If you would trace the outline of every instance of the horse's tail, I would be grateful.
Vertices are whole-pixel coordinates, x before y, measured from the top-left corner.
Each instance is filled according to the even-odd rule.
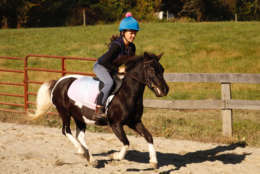
[[[50,108],[52,105],[51,93],[52,89],[57,81],[53,80],[52,81],[46,82],[41,85],[37,93],[36,102],[36,109],[34,113],[35,114],[29,113],[28,112],[28,116],[32,118],[33,119],[35,119],[41,116],[47,112]]]

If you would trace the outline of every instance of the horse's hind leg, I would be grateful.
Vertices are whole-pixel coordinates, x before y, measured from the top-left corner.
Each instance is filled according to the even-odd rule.
[[[57,108],[58,111],[62,119],[63,124],[62,131],[62,132],[70,141],[76,148],[77,149],[77,153],[82,154],[84,153],[84,150],[81,145],[74,137],[71,132],[70,125],[70,115],[64,111],[67,111],[64,109],[59,109]]]
[[[123,125],[118,124],[114,124],[110,126],[112,127],[112,129],[115,134],[123,144],[123,147],[122,147],[120,152],[117,152],[113,154],[113,159],[117,160],[121,160],[124,159],[125,156],[128,148],[129,146],[129,142],[127,138],[124,130],[122,126]]]
[[[155,168],[158,168],[158,162],[155,149],[154,148],[152,135],[150,133],[144,126],[142,122],[137,122],[137,123],[133,125],[129,125],[129,127],[136,131],[138,133],[145,138],[148,144],[149,152],[150,161],[149,161],[151,165]]]
[[[92,165],[96,165],[96,161],[90,152],[87,145],[85,140],[85,136],[86,124],[77,120],[75,120],[76,126],[76,137],[79,142],[83,148],[84,150],[84,155],[87,159]]]

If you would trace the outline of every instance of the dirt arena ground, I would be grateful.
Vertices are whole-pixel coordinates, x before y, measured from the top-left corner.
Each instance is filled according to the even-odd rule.
[[[260,173],[260,149],[255,148],[245,147],[241,144],[224,145],[216,144],[208,144],[197,142],[178,140],[167,139],[158,137],[154,137],[154,142],[157,153],[159,164],[159,169],[153,170],[148,163],[148,148],[147,144],[143,138],[138,136],[128,136],[130,141],[130,148],[125,160],[121,161],[114,161],[110,159],[110,155],[121,148],[121,144],[114,134],[94,133],[86,132],[86,141],[95,158],[98,160],[98,164],[97,169],[87,165],[86,160],[82,156],[75,154],[76,150],[66,137],[61,134],[61,130],[56,128],[5,123],[0,123],[0,173],[7,174],[55,174],[59,173],[66,174],[85,174],[100,173],[104,174],[143,173],[157,173],[166,174],[170,173],[185,174],[256,174]]]

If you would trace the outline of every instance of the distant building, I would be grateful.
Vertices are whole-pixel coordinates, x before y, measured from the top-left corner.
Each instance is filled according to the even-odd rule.
[[[164,12],[162,11],[158,12],[155,13],[155,15],[159,18],[157,19],[163,20],[163,16]]]

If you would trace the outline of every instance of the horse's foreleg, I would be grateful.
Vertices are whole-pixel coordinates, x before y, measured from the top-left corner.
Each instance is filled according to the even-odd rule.
[[[123,144],[123,146],[120,151],[121,152],[114,153],[113,155],[113,159],[117,160],[121,160],[124,159],[125,156],[129,147],[129,142],[127,138],[124,130],[122,126],[123,125],[117,124],[115,125],[111,125],[112,129],[115,134]]]
[[[153,138],[149,131],[145,128],[142,122],[139,122],[134,125],[132,125],[129,127],[135,130],[135,131],[145,138],[148,144],[149,151],[149,155],[150,159],[149,161],[151,165],[155,168],[158,168],[158,162],[155,149],[153,143]]]
[[[85,140],[85,134],[86,126],[85,124],[78,121],[75,121],[77,126],[76,129],[76,137],[79,142],[84,149],[84,155],[87,159],[88,161],[89,162],[93,165],[95,165],[96,161],[90,152]]]

